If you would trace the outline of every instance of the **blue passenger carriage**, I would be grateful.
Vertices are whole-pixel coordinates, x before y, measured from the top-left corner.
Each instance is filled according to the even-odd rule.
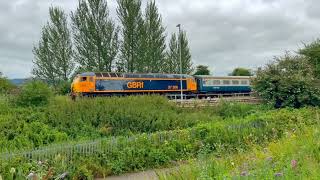
[[[197,83],[197,85],[198,93],[203,94],[222,94],[243,93],[250,93],[251,91],[250,81],[251,77],[249,76],[230,76],[224,77],[204,76],[195,76]]]

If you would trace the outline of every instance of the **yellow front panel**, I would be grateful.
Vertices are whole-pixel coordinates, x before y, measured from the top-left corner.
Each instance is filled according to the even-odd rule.
[[[188,79],[187,80],[187,87],[189,91],[196,91],[197,89],[196,81],[192,78]]]

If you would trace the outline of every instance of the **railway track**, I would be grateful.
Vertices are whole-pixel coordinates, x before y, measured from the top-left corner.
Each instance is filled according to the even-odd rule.
[[[245,96],[241,97],[222,97],[206,99],[189,99],[181,101],[180,99],[172,100],[169,101],[181,107],[191,108],[198,107],[206,107],[215,106],[221,102],[233,102],[251,104],[259,104],[263,101],[260,99],[255,97],[249,96]]]

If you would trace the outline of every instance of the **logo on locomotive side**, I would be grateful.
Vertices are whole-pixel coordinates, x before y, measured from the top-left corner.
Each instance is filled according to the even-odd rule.
[[[127,85],[128,88],[131,89],[143,89],[144,87],[144,82],[128,82]]]

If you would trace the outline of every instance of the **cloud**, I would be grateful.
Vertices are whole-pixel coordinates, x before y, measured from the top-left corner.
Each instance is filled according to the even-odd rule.
[[[318,21],[320,17],[320,1],[314,0],[307,1],[301,0],[230,0],[226,1],[222,0],[203,0],[199,1],[185,0],[156,0],[165,25],[167,29],[168,39],[170,34],[177,31],[176,25],[180,23],[187,32],[192,53],[193,61],[197,64],[202,64],[209,65],[216,75],[226,75],[234,68],[239,66],[243,67],[254,68],[261,66],[272,59],[273,56],[280,55],[286,50],[295,50],[299,48],[303,42],[309,42],[319,37],[320,27]],[[33,57],[32,52],[33,45],[39,40],[41,28],[48,19],[48,9],[50,5],[57,5],[69,12],[77,7],[77,0],[14,0],[10,1],[0,1],[0,71],[2,71],[11,78],[18,77],[25,77],[30,76]],[[116,0],[108,1],[111,14],[116,20]],[[144,6],[147,0],[144,0]]]

